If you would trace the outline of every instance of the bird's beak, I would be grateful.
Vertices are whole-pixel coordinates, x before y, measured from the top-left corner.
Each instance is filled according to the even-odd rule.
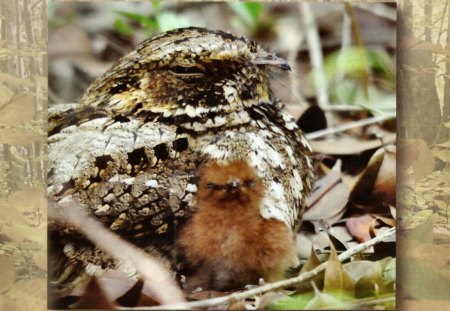
[[[286,60],[280,57],[262,50],[256,56],[253,60],[252,62],[256,65],[269,65],[278,67],[283,70],[289,71],[291,68],[289,64],[288,64]]]

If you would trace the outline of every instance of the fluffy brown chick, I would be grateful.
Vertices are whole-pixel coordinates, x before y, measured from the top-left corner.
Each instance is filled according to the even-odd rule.
[[[270,282],[282,279],[288,269],[298,265],[298,259],[295,252],[293,234],[286,224],[276,220],[263,218],[260,213],[265,189],[261,180],[246,160],[236,160],[231,162],[211,161],[203,165],[200,171],[197,199],[197,209],[181,232],[177,242],[177,254],[182,263],[187,285],[192,288],[201,287],[205,289],[223,290],[240,288],[248,284],[256,284],[260,278]]]

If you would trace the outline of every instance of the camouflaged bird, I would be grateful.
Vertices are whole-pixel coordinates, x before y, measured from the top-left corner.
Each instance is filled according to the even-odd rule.
[[[157,35],[141,43],[134,51],[123,57],[89,87],[78,105],[60,105],[50,110],[49,121],[48,197],[63,204],[75,200],[113,231],[135,244],[149,251],[155,250],[164,256],[169,254],[178,231],[195,206],[197,186],[197,168],[206,159],[230,160],[246,158],[262,180],[265,190],[260,210],[261,217],[280,221],[293,230],[300,222],[305,206],[305,197],[310,191],[313,171],[308,144],[292,117],[274,97],[269,84],[269,74],[272,67],[287,71],[290,67],[284,60],[268,52],[252,41],[225,32],[201,28],[181,28]],[[102,252],[67,228],[52,222],[49,226],[50,251],[51,261],[51,277],[61,283],[84,271],[90,272],[116,266]]]

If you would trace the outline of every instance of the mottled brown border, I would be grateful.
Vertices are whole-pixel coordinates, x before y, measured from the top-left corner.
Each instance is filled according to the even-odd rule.
[[[47,74],[46,41],[47,37],[46,0],[0,0],[0,99],[0,110],[9,104],[9,122],[0,118],[0,148],[12,148],[20,153],[9,152],[10,156],[22,157],[34,163],[33,170],[17,170],[11,173],[15,179],[27,180],[30,184],[30,189],[25,192],[14,192],[14,189],[2,189],[2,175],[0,175],[0,191],[11,191],[6,204],[21,212],[37,211],[36,218],[19,218],[3,219],[3,223],[8,223],[7,229],[16,234],[17,241],[12,241],[12,244],[27,238],[32,241],[39,241],[40,248],[32,254],[41,264],[46,253],[46,225],[39,213],[45,214],[44,195],[43,186],[45,182],[44,177],[45,118],[47,89]],[[0,310],[46,310],[46,278],[37,277],[31,279],[18,281],[6,292],[0,295]],[[399,310],[425,310],[432,309],[439,310],[450,309],[450,300],[412,300],[401,294],[401,287],[409,285],[401,281],[415,280],[413,277],[399,274],[400,293]],[[401,18],[399,24],[405,18],[415,21],[421,18],[409,11],[402,12],[403,0],[398,2]],[[401,114],[398,121],[398,129],[413,127],[416,124],[408,124]],[[412,46],[410,42],[399,37],[399,50],[407,50]],[[408,104],[399,97],[398,106],[407,110]],[[440,253],[440,247],[435,247],[435,256],[448,256],[448,252]],[[405,255],[400,253],[398,262],[399,268]],[[430,4],[432,0],[423,0],[419,2]],[[432,290],[434,284],[423,284]],[[424,89],[424,93],[436,91]],[[406,73],[414,78],[413,72]],[[403,64],[400,57],[397,63]],[[361,2],[379,2],[370,0]],[[399,80],[400,87],[404,81]],[[436,92],[444,92],[437,88]],[[0,164],[6,159],[0,159]],[[409,237],[400,235],[403,239]]]

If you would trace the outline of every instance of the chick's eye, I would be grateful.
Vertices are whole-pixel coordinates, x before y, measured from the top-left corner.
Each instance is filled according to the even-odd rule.
[[[205,73],[205,69],[203,66],[199,65],[191,65],[193,66],[174,64],[176,65],[172,65],[169,69],[174,75],[182,77],[200,77],[204,75]]]
[[[219,185],[212,183],[207,183],[206,186],[207,189],[216,190],[217,190],[221,187]]]
[[[251,188],[255,186],[256,183],[254,179],[251,179],[244,181],[244,185],[247,187]]]

